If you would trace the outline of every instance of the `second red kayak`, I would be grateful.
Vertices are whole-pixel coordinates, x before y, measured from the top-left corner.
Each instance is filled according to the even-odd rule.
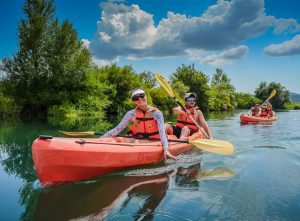
[[[270,118],[260,117],[251,116],[243,114],[241,116],[240,114],[240,119],[241,123],[254,123],[265,122],[269,122],[276,121],[277,120],[277,116],[276,115]]]

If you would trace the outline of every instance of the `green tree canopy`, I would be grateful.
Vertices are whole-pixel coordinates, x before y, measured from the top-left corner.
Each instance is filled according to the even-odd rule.
[[[6,57],[1,61],[3,62],[2,69],[7,75],[3,80],[4,86],[4,93],[12,97],[17,104],[26,115],[42,115],[45,117],[50,106],[62,104],[67,101],[72,102],[76,102],[75,94],[79,91],[84,91],[85,87],[86,69],[91,65],[91,57],[89,52],[83,45],[69,22],[65,21],[60,24],[54,17],[55,10],[52,0],[26,0],[24,6],[25,19],[21,19],[19,27],[19,51],[11,58]]]
[[[261,82],[258,87],[255,91],[255,96],[263,101],[265,101],[270,95],[274,88],[276,90],[276,94],[270,101],[270,102],[273,106],[274,109],[283,109],[285,104],[290,102],[289,95],[289,91],[283,86],[280,83],[272,82],[268,84],[266,83],[268,82]]]
[[[208,109],[208,94],[209,96],[208,76],[203,73],[202,72],[195,69],[194,64],[188,66],[183,64],[183,65],[177,68],[175,74],[174,72],[171,76],[172,85],[179,81],[180,81],[190,89],[189,92],[193,92],[197,94],[198,99],[197,100],[197,104],[203,111],[207,111]]]
[[[235,89],[233,85],[231,83],[226,73],[224,73],[222,69],[218,68],[217,68],[215,73],[212,78],[211,83],[209,102],[209,109],[212,110],[218,110],[216,111],[223,110],[230,110],[235,108],[237,104],[235,98],[235,94],[234,96]]]

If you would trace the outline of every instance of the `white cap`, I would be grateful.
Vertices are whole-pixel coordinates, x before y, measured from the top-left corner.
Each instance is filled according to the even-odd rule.
[[[144,94],[142,93],[146,94],[145,91],[139,88],[134,90],[131,92],[131,99],[137,94]]]
[[[184,97],[184,99],[186,99],[190,97],[198,98],[196,97],[198,96],[194,93],[187,93]]]

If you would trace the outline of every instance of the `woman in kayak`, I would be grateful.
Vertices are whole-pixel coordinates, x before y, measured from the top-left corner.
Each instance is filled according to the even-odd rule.
[[[130,134],[134,136],[148,138],[160,138],[163,146],[165,160],[167,157],[177,161],[179,159],[175,156],[169,152],[169,147],[166,133],[164,127],[164,118],[162,112],[156,108],[152,107],[147,104],[147,97],[145,91],[139,88],[132,91],[130,96],[133,102],[136,106],[136,108],[131,110],[127,112],[120,123],[114,128],[104,134],[101,138],[111,137],[115,137],[121,132],[132,122],[134,123],[130,128]],[[151,142],[148,140],[135,140],[133,141],[146,142]]]
[[[208,126],[206,122],[203,114],[199,108],[196,104],[196,99],[197,97],[195,93],[188,93],[184,96],[186,112],[179,106],[180,107],[173,108],[173,113],[178,115],[177,122],[175,126],[173,126],[169,124],[165,124],[165,129],[166,127],[167,134],[171,135],[175,134],[177,138],[183,139],[189,136],[198,131],[202,134],[202,138],[205,138],[204,134],[199,129],[197,125],[191,120],[190,115],[198,124],[202,125],[203,128],[208,136],[212,139],[212,135]]]

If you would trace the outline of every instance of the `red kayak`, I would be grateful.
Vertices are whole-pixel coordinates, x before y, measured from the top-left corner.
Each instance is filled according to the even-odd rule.
[[[240,114],[240,119],[241,123],[254,123],[265,122],[269,122],[276,121],[277,120],[277,116],[276,115],[270,118],[261,117],[257,117],[243,114],[241,116]]]
[[[158,162],[164,160],[162,145],[160,141],[144,143],[125,143],[126,138],[120,137],[116,138],[86,138],[82,139],[78,138],[48,137],[50,138],[39,138],[34,141],[32,145],[32,154],[34,163],[40,182],[45,185],[53,185],[58,183],[76,181],[88,179],[97,176],[125,169],[130,167],[143,165]],[[174,156],[192,148],[193,145],[186,143],[182,143],[170,142],[169,149]],[[199,138],[198,132],[188,138],[192,140]]]

